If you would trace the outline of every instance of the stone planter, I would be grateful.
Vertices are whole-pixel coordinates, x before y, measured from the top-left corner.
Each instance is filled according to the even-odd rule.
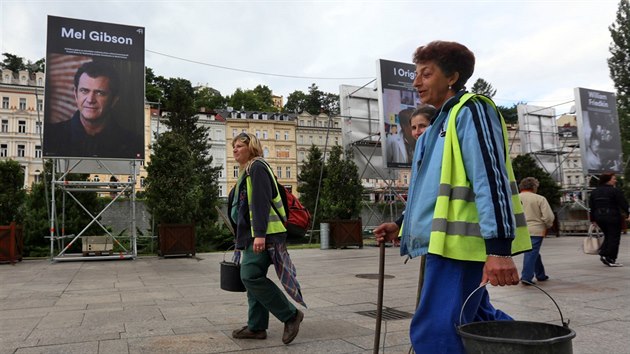
[[[160,224],[158,228],[158,243],[159,247],[158,252],[159,256],[186,255],[195,256],[195,229],[194,224]]]

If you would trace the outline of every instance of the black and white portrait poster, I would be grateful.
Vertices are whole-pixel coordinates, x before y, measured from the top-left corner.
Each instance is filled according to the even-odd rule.
[[[381,144],[386,168],[410,168],[416,141],[412,134],[411,125],[411,115],[420,102],[418,94],[413,85],[415,77],[415,65],[412,64],[379,59],[377,63],[378,85],[380,109],[382,122],[381,127]]]
[[[606,172],[622,173],[622,156],[618,116],[616,106],[616,101],[614,93],[583,88],[575,88],[575,94],[578,129],[584,174],[600,174]]]
[[[143,27],[123,25],[49,16],[47,31],[46,80],[44,119],[44,135],[43,156],[53,158],[144,159],[144,63],[145,35]]]

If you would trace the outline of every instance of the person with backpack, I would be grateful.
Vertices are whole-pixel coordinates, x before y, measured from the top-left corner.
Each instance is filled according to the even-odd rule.
[[[493,307],[486,288],[475,291],[480,285],[488,283],[501,286],[519,284],[520,278],[512,256],[532,248],[507,149],[507,131],[502,118],[491,98],[466,92],[465,85],[474,72],[475,56],[469,49],[458,42],[435,41],[417,48],[413,56],[416,67],[414,83],[422,103],[436,107],[437,113],[431,125],[419,139],[414,153],[408,199],[402,224],[401,255],[416,257],[425,255],[426,263],[420,301],[410,325],[410,339],[415,353],[466,353],[465,349],[456,329],[456,324],[463,324],[476,321],[512,320],[509,315]],[[388,242],[397,238],[400,227],[395,223],[385,223],[374,230],[377,242]],[[470,294],[467,306],[462,309],[464,303]]]
[[[262,158],[263,149],[260,142],[255,135],[243,132],[232,140],[233,154],[234,158],[239,165],[239,175],[236,185],[230,192],[228,198],[228,215],[236,234],[235,238],[236,250],[242,250],[242,257],[240,275],[247,292],[249,310],[247,325],[233,331],[232,337],[238,339],[266,339],[270,313],[284,323],[283,344],[290,344],[298,334],[304,314],[291,303],[277,285],[267,277],[268,269],[273,263],[284,287],[295,300],[300,302],[301,296],[299,285],[295,279],[295,269],[286,250],[287,229],[284,225],[286,214],[279,189],[269,165]]]

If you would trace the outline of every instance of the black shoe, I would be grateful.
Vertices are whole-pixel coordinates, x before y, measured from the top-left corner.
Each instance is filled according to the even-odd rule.
[[[282,340],[284,344],[288,344],[292,342],[298,334],[300,325],[304,317],[304,313],[298,309],[295,316],[291,319],[285,322],[284,331],[283,335]]]
[[[600,260],[604,265],[611,266],[611,265],[607,257],[601,256],[600,255]]]
[[[537,277],[537,281],[542,282],[547,281],[549,278],[550,277],[546,275],[542,277]]]
[[[536,283],[532,280],[530,281],[522,279],[520,280],[522,281],[520,281],[523,285],[528,286],[535,284]]]
[[[248,326],[245,326],[240,329],[234,330],[232,333],[232,337],[238,339],[257,339],[262,340],[267,338],[267,334],[266,330],[257,331],[253,331],[248,328]]]

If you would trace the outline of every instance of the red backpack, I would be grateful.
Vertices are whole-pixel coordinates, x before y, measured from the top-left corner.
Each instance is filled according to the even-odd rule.
[[[282,185],[278,181],[269,164],[263,158],[256,158],[251,161],[246,170],[247,174],[252,163],[256,160],[263,162],[267,167],[268,172],[272,175],[273,179],[276,183],[285,211],[287,219],[283,220],[285,228],[287,229],[287,237],[292,238],[299,238],[304,237],[312,221],[310,212],[301,204],[297,197],[296,197]],[[274,211],[279,215],[278,210]]]
[[[304,237],[311,224],[311,215],[307,209],[301,204],[297,197],[296,197],[283,186],[278,183],[276,178],[277,185],[281,196],[287,217],[286,223],[284,223],[287,230],[288,237],[295,238],[299,238]]]

